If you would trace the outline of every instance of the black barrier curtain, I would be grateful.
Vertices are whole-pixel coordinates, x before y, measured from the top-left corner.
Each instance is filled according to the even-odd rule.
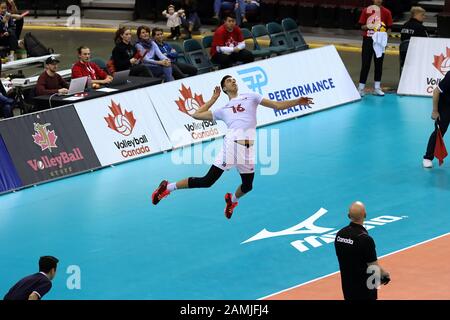
[[[0,194],[7,191],[16,189],[21,187],[22,183],[20,178],[12,161],[2,137],[0,135]]]
[[[135,0],[134,19],[147,19],[158,20],[163,19],[162,12],[168,7],[169,1],[155,0]]]
[[[14,0],[19,10],[22,11],[26,9],[49,10],[54,10],[58,8],[64,11],[68,6],[72,5],[76,5],[81,6],[81,0]]]

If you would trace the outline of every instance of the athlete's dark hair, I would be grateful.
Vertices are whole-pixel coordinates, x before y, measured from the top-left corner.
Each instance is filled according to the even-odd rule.
[[[49,273],[51,269],[53,269],[54,267],[55,271],[57,267],[57,263],[60,261],[55,257],[51,256],[41,256],[39,260],[39,270],[40,272]]]
[[[236,16],[234,12],[230,11],[229,11],[225,13],[223,17],[224,22],[225,21],[229,18],[231,18],[235,20],[236,20]]]
[[[227,75],[223,77],[220,84],[221,84],[221,87],[224,92],[227,92],[223,90],[225,82],[227,79],[232,77],[231,75]]]

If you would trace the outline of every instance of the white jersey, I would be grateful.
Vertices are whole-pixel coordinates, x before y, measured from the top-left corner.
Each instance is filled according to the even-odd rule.
[[[214,120],[220,120],[224,121],[228,128],[225,138],[228,138],[236,140],[255,140],[256,136],[257,114],[257,107],[261,102],[263,98],[260,94],[254,93],[239,94],[236,98],[231,99],[226,105],[213,111],[212,114]]]

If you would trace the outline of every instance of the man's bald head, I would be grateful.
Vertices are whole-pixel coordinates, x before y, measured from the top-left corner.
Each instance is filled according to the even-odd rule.
[[[352,222],[359,223],[363,224],[365,217],[366,219],[366,212],[365,207],[363,203],[359,201],[357,201],[352,203],[349,209],[349,213],[348,215]]]

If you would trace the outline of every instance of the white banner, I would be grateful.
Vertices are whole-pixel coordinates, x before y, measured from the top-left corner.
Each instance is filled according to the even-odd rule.
[[[236,79],[241,93],[253,91],[259,93],[268,99],[280,101],[294,99],[304,95],[314,98],[314,104],[309,107],[298,106],[282,111],[276,111],[260,106],[258,113],[258,126],[300,116],[320,110],[343,104],[360,99],[358,92],[334,46],[327,46],[320,48],[307,50],[238,66],[146,88],[147,92],[155,107],[172,144],[177,147],[222,136],[226,133],[226,127],[223,122],[199,121],[190,117],[199,106],[210,99],[215,86],[219,85],[223,76],[230,75]],[[229,98],[222,92],[219,99],[212,108],[213,110],[227,103]]]
[[[75,107],[100,162],[102,166],[104,166],[137,158],[171,149],[171,145],[167,137],[150,100],[149,100],[144,88],[107,96],[75,104]]]
[[[446,73],[450,70],[450,39],[446,38],[432,38],[412,37],[410,41],[405,62],[403,68],[397,93],[403,95],[432,96],[433,90],[444,77]]]
[[[202,121],[192,118],[192,114],[203,104],[211,98],[215,86],[220,84],[221,77],[227,73],[213,72],[185,79],[161,84],[146,88],[147,93],[152,102],[167,133],[172,144],[175,148],[223,136],[226,132],[226,126],[223,122],[207,121]],[[213,108],[226,103],[225,96],[223,92]]]

